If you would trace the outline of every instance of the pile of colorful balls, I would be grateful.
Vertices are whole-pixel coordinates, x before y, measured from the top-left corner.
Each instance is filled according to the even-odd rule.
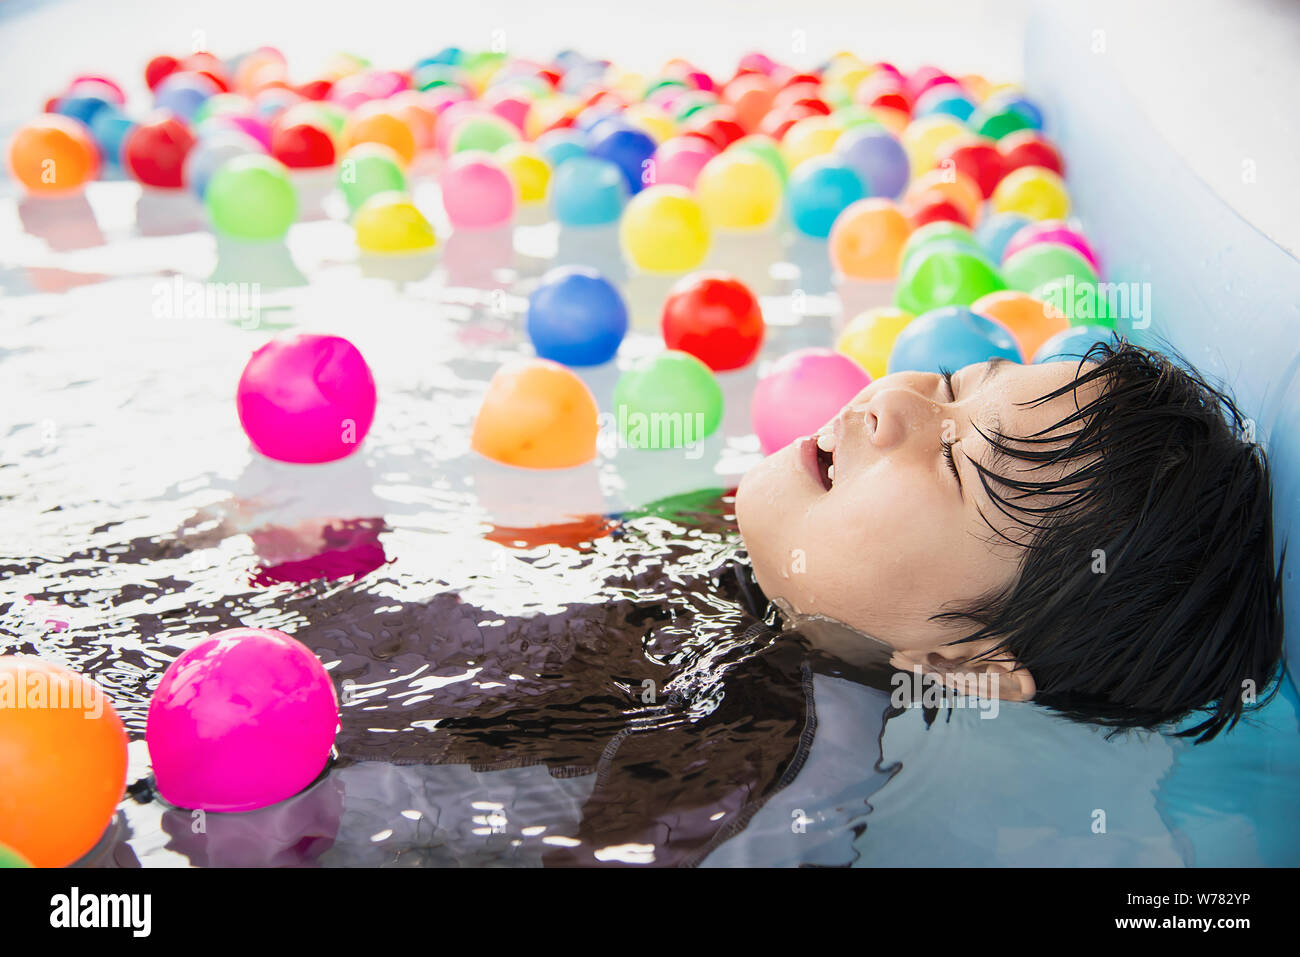
[[[759,298],[735,276],[701,269],[720,235],[778,229],[822,244],[841,289],[862,285],[887,304],[847,317],[837,341],[781,357],[759,377],[751,405],[754,430],[767,453],[814,431],[875,378],[893,371],[955,369],[996,356],[1028,362],[1081,355],[1116,325],[1108,299],[1098,293],[1100,260],[1071,215],[1061,156],[1044,134],[1041,110],[1016,89],[925,65],[910,72],[843,52],[811,72],[748,53],[729,77],[714,76],[679,58],[646,76],[568,51],[547,62],[449,47],[402,70],[377,69],[358,57],[339,54],[321,76],[293,83],[283,54],[266,46],[226,61],[207,53],[154,57],[144,71],[154,110],[133,115],[121,86],[106,76],[79,76],[12,139],[8,154],[13,175],[33,197],[73,193],[106,169],[153,190],[189,190],[203,200],[213,229],[234,242],[280,242],[298,217],[301,178],[327,175],[343,196],[361,253],[395,257],[428,254],[438,246],[434,226],[411,192],[421,178],[437,183],[446,220],[457,231],[509,229],[523,207],[542,208],[564,229],[614,231],[632,271],[682,276],[662,304],[663,351],[625,368],[613,396],[626,445],[672,448],[711,435],[722,422],[721,376],[755,362],[766,331]],[[186,807],[239,811],[279,800],[309,783],[325,764],[338,717],[328,680],[316,659],[280,633],[243,630],[212,637],[176,660],[160,683],[149,718],[149,753],[162,797]],[[628,331],[628,307],[618,286],[593,268],[569,265],[544,275],[529,298],[525,329],[534,353],[502,368],[488,385],[472,436],[474,451],[509,466],[546,469],[577,467],[597,457],[598,403],[574,369],[614,361]],[[51,724],[35,709],[6,709],[0,699],[0,763],[27,768],[21,788],[0,794],[0,839],[36,863],[67,863],[88,849],[109,819],[125,774],[125,737],[110,707],[98,722]],[[256,451],[279,461],[318,464],[355,453],[374,419],[378,390],[356,346],[337,336],[300,335],[267,343],[250,358],[237,387],[237,414]],[[0,695],[21,676],[45,666],[32,659],[0,659]],[[635,424],[656,417],[692,417],[695,429],[635,431]],[[228,703],[251,689],[261,696],[253,709]],[[68,768],[98,768],[95,789]],[[311,694],[279,695],[289,686],[316,690]],[[85,828],[68,824],[84,808]]]

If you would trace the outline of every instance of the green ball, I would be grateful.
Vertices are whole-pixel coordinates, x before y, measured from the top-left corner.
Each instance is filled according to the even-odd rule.
[[[986,294],[1005,289],[1006,285],[992,265],[980,254],[945,243],[920,251],[903,264],[895,296],[895,306],[916,315],[947,306],[968,306]]]
[[[669,351],[654,357],[641,360],[620,377],[613,394],[613,406],[620,434],[630,448],[649,449],[684,448],[696,444],[717,430],[721,423],[723,411],[723,393],[712,371],[702,361],[685,352]]]
[[[415,86],[422,91],[446,85],[459,85],[463,72],[457,67],[437,63],[422,66],[414,72],[413,79]]]
[[[846,131],[863,126],[880,127],[880,122],[867,107],[856,103],[848,102],[833,111],[831,118],[838,123],[840,127]]]
[[[1010,288],[1024,292],[1031,292],[1037,288],[1055,280],[1072,277],[1076,283],[1084,282],[1095,284],[1098,278],[1095,271],[1085,258],[1072,248],[1058,243],[1042,242],[1028,246],[1009,257],[1003,265],[1003,277]]]
[[[679,97],[675,105],[674,119],[680,123],[701,110],[718,104],[717,96],[705,91],[696,90],[687,92]]]
[[[13,868],[31,868],[33,865],[24,857],[5,845],[0,844],[0,869]]]
[[[766,135],[758,134],[752,134],[744,137],[734,142],[728,149],[747,151],[758,157],[776,172],[782,184],[786,184],[788,177],[788,169],[776,141]]]
[[[978,135],[996,140],[1017,131],[1033,127],[1031,121],[1021,113],[1013,109],[1008,109],[1001,112],[986,114],[981,113],[973,116],[970,124]]]
[[[205,100],[195,112],[191,124],[196,127],[202,124],[206,120],[215,116],[239,114],[245,113],[250,110],[252,104],[248,98],[239,94],[229,93],[218,93]]]
[[[320,117],[324,128],[337,138],[341,136],[347,123],[348,113],[336,104],[320,101],[312,101],[311,105]]]
[[[398,155],[391,148],[381,144],[366,143],[355,146],[345,154],[340,164],[337,182],[351,212],[355,212],[369,197],[385,192],[407,192],[407,180]]]
[[[970,229],[957,223],[946,221],[937,221],[920,226],[908,237],[900,256],[900,267],[919,251],[941,245],[945,247],[967,250],[984,255],[982,250]]]
[[[282,238],[297,217],[298,203],[296,191],[284,166],[273,158],[258,153],[234,157],[220,167],[209,182],[204,199],[209,216],[215,229],[228,236],[246,240],[272,240]]]
[[[492,153],[505,146],[518,141],[520,137],[515,127],[505,120],[494,116],[484,116],[467,118],[456,126],[449,145],[452,153],[468,150],[477,150]]]
[[[642,100],[647,100],[653,94],[659,90],[669,88],[685,89],[689,86],[685,81],[674,77],[660,77],[648,82],[643,91],[642,96]]]
[[[1052,305],[1074,326],[1093,326],[1116,329],[1116,321],[1126,304],[1118,298],[1113,303],[1108,295],[1100,294],[1097,282],[1076,279],[1068,277],[1053,280],[1034,289],[1031,294],[1034,298]]]

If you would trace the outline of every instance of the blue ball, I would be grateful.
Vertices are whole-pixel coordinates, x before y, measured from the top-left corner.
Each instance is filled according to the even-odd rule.
[[[948,306],[926,312],[905,326],[896,339],[887,362],[887,373],[906,371],[939,372],[941,367],[953,371],[1000,356],[1018,362],[1023,361],[1020,351],[1010,332],[1000,324],[960,306]]]
[[[453,66],[459,64],[463,56],[463,51],[459,47],[448,46],[434,54],[422,58],[415,63],[412,71],[432,65],[444,65]]]
[[[617,222],[629,198],[629,192],[622,170],[612,162],[590,156],[583,156],[570,159],[554,170],[550,186],[551,202],[555,217],[562,224],[570,226],[596,226]]]
[[[1084,326],[1073,326],[1054,335],[1043,343],[1033,357],[1033,363],[1041,363],[1081,359],[1097,342],[1110,342],[1116,330],[1107,327],[1088,325]]]
[[[1032,222],[1029,218],[1017,213],[997,213],[983,218],[976,228],[974,234],[977,241],[994,265],[1002,261],[1004,251],[1011,238],[1024,226]]]
[[[223,130],[198,140],[186,157],[183,168],[183,180],[187,188],[200,199],[204,198],[209,181],[218,169],[230,160],[243,155],[264,152],[260,144],[250,136],[236,130]]]
[[[906,152],[897,138],[882,128],[864,126],[848,130],[838,140],[834,149],[835,155],[857,173],[871,196],[896,199],[905,191],[910,178],[910,165]]]
[[[918,118],[939,114],[951,116],[963,122],[967,121],[975,110],[975,102],[967,96],[952,91],[948,84],[930,89],[920,97],[913,109],[913,117]]]
[[[587,155],[587,137],[580,132],[572,129],[553,129],[536,138],[536,145],[553,170],[569,159]]]
[[[615,163],[623,173],[630,192],[635,194],[644,187],[642,176],[657,147],[653,137],[641,130],[625,125],[620,120],[607,123],[603,122],[592,129],[593,140],[589,150],[591,155]]]
[[[92,125],[95,117],[106,108],[117,108],[106,99],[98,96],[73,95],[60,98],[53,106],[53,112],[76,119],[88,126]]]
[[[1043,126],[1043,117],[1041,109],[1032,101],[1022,96],[1008,92],[992,95],[982,106],[988,113],[999,113],[1011,110],[1019,114],[1035,129],[1041,130]]]
[[[798,165],[789,178],[788,191],[788,203],[792,222],[798,231],[815,238],[826,238],[839,214],[851,204],[868,196],[868,191],[858,173],[838,159],[820,156],[806,160]]]
[[[598,272],[588,267],[572,266],[553,269],[547,273],[529,299],[526,328],[538,356],[570,366],[590,366],[605,363],[614,357],[627,331],[628,325],[627,309],[619,290]]]
[[[154,91],[154,108],[169,110],[188,123],[192,123],[195,115],[204,102],[213,95],[214,86],[210,80],[200,74],[177,73],[166,77]]]
[[[108,108],[97,111],[90,125],[91,132],[101,156],[101,160],[121,166],[123,146],[127,137],[137,124],[113,105]]]

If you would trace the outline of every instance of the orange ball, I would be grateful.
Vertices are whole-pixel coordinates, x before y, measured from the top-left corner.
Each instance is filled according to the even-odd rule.
[[[0,658],[0,798],[0,843],[8,845],[39,867],[63,867],[79,859],[97,843],[111,821],[125,790],[127,764],[127,736],[122,723],[102,689],[88,678],[54,663],[28,656],[4,656]]]
[[[358,108],[351,118],[345,131],[345,149],[363,143],[380,143],[393,149],[402,159],[404,164],[410,164],[416,154],[416,138],[411,126],[383,103],[365,104]]]
[[[97,175],[99,167],[99,154],[88,128],[78,120],[56,114],[43,114],[20,128],[11,139],[9,149],[9,164],[13,175],[30,193],[46,195],[68,194],[78,190]]]
[[[909,184],[902,201],[905,206],[912,207],[923,205],[934,200],[937,193],[965,213],[970,224],[975,225],[982,211],[983,196],[977,183],[969,175],[950,167],[933,169],[917,177]]]
[[[502,367],[492,378],[474,426],[471,445],[475,451],[498,462],[521,467],[543,469],[570,468],[590,461],[595,457],[598,409],[592,393],[579,377],[559,363],[543,359],[526,359]]]
[[[437,113],[425,103],[422,92],[408,90],[397,94],[390,100],[393,114],[407,124],[413,133],[417,150],[428,150],[434,147],[434,131],[437,117]]]
[[[903,248],[912,231],[910,221],[890,200],[878,198],[870,198],[855,202],[843,211],[833,225],[828,242],[831,263],[839,274],[849,278],[873,280],[890,279],[897,276]]]
[[[1046,340],[1069,327],[1069,319],[1058,310],[1024,292],[1008,290],[990,293],[975,301],[970,308],[975,313],[1000,322],[1009,329],[1020,347],[1023,357],[1032,357]]]

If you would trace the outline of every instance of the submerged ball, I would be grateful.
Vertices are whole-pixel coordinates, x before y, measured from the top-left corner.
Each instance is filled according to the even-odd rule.
[[[572,372],[559,363],[539,358],[520,360],[503,367],[491,379],[474,425],[471,444],[474,451],[502,464],[539,469],[572,468],[595,458],[598,427],[598,411],[595,400],[585,383]]]

